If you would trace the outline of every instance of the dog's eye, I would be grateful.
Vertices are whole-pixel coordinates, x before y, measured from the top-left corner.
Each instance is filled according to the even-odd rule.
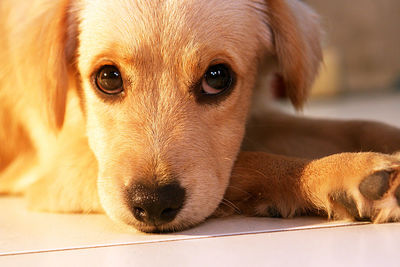
[[[103,93],[108,94],[118,94],[122,92],[123,90],[123,83],[120,71],[114,66],[110,65],[106,65],[101,68],[97,73],[96,78],[96,84],[97,86]]]
[[[230,69],[226,65],[222,64],[217,64],[219,65],[214,65],[208,68],[203,77],[201,85],[203,94],[211,95],[215,95],[220,93],[226,90],[231,87],[232,83],[232,77]]]

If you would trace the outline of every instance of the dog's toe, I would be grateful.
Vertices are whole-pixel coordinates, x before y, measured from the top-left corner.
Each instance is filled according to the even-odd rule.
[[[359,210],[356,203],[354,199],[351,195],[347,193],[342,191],[343,192],[338,192],[333,196],[333,200],[343,206],[345,209],[354,219],[359,220],[366,220],[369,218],[365,218],[361,216],[360,215]]]

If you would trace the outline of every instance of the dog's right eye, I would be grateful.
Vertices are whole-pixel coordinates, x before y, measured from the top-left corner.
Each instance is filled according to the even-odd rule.
[[[110,65],[106,65],[102,67],[101,67],[96,76],[96,85],[100,91],[106,94],[113,95],[121,93],[123,90],[123,83],[121,74],[117,67]]]
[[[236,79],[235,74],[229,65],[221,63],[213,65],[210,65],[203,75],[202,79],[196,83],[193,84],[191,89],[194,94],[196,101],[201,104],[214,104],[218,103],[228,97],[233,90],[232,89],[234,88]]]
[[[208,68],[208,69],[204,75],[201,86],[202,86],[202,93],[208,95],[216,95],[221,93],[229,88],[232,84],[232,77],[231,72],[227,66],[223,64],[218,64]]]

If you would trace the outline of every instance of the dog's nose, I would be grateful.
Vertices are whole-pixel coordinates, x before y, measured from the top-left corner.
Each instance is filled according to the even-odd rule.
[[[161,225],[172,221],[182,208],[185,200],[185,189],[181,187],[178,183],[171,183],[157,186],[151,186],[140,184],[134,186],[130,189],[131,205],[133,216],[139,221],[152,225]]]

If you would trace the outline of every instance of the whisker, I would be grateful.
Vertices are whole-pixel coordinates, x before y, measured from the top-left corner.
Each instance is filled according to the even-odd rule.
[[[222,204],[226,205],[226,206],[231,208],[234,209],[235,213],[240,214],[242,213],[240,209],[232,202],[224,198],[223,198],[221,202]]]
[[[252,171],[257,173],[261,175],[262,177],[266,179],[268,178],[265,174],[258,170],[244,167],[235,167],[238,169],[243,169],[248,171]]]
[[[232,202],[224,198],[220,201],[219,205],[220,204],[225,205],[227,207],[233,209],[235,213],[240,215],[241,214],[242,214],[241,210]],[[212,197],[215,199],[219,199],[220,198]]]
[[[230,185],[228,185],[228,188],[231,188],[241,192],[245,193],[249,196],[254,196],[249,192],[244,190],[238,187]]]

